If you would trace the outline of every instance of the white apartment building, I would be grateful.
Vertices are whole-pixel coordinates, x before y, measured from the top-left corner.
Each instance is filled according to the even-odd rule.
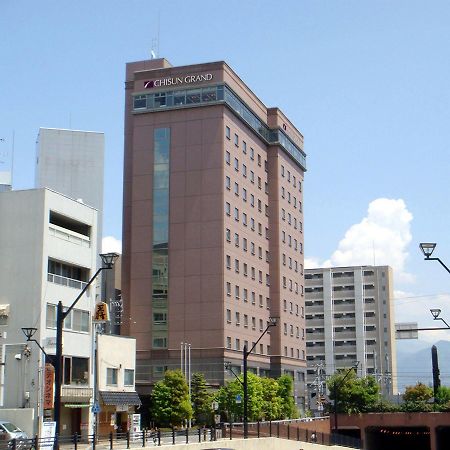
[[[48,189],[0,192],[0,324],[2,357],[1,380],[1,406],[7,408],[35,408],[34,432],[38,432],[42,418],[52,416],[51,404],[44,410],[44,374],[45,358],[35,342],[27,342],[21,327],[37,327],[34,337],[49,355],[55,354],[56,316],[56,304],[61,300],[64,306],[69,307],[95,272],[97,257],[97,210]],[[61,434],[70,434],[76,432],[92,432],[89,406],[92,402],[93,384],[91,313],[94,309],[96,288],[94,284],[77,304],[65,321],[63,336],[63,372],[61,424]],[[53,384],[46,373],[47,388]]]
[[[375,375],[384,394],[391,394],[397,392],[396,383],[395,322],[394,317],[392,269],[388,266],[356,266],[309,269],[305,270],[305,302],[307,353],[307,381],[310,392],[324,393],[325,379],[339,369],[350,368],[357,361],[359,362],[357,372],[358,376]]]

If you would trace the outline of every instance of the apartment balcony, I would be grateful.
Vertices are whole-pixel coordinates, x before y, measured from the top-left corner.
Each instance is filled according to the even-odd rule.
[[[306,313],[308,314],[323,313],[324,308],[323,305],[314,305],[312,306],[306,306]]]
[[[339,332],[335,331],[334,338],[337,340],[341,340],[356,339],[356,332],[346,331]]]
[[[356,345],[343,345],[339,346],[334,346],[334,353],[335,355],[344,354],[355,353],[356,351]]]
[[[70,403],[85,402],[90,400],[93,396],[93,388],[87,387],[84,385],[66,385],[61,387],[61,401],[65,403]]]
[[[59,285],[73,288],[82,290],[87,284],[87,282],[85,282],[78,280],[50,273],[48,273],[47,279],[48,281]]]

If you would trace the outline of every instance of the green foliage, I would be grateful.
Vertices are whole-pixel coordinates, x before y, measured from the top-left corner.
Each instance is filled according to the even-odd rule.
[[[433,391],[431,388],[420,382],[419,382],[414,386],[407,386],[403,395],[404,402],[428,402],[433,396]]]
[[[293,382],[292,378],[288,375],[283,375],[278,378],[278,384],[279,388],[278,390],[278,394],[281,399],[282,403],[282,414],[281,418],[298,418],[298,413],[295,404],[293,396]]]
[[[444,405],[450,402],[450,387],[444,386],[440,386],[437,391],[437,396],[436,394],[435,400],[438,405]]]
[[[189,389],[184,377],[180,370],[174,371],[166,371],[164,379],[155,385],[152,394],[152,411],[154,419],[161,425],[170,425],[172,426],[179,425],[185,420],[192,418],[192,408],[189,399]]]
[[[361,378],[357,378],[355,371],[353,370],[349,372],[343,371],[334,375],[328,380],[327,384],[330,391],[330,397],[334,400],[336,390],[338,397],[337,412],[350,414],[374,411],[379,401],[379,387],[374,377],[370,376]]]
[[[292,395],[293,387],[292,379],[288,376],[283,376],[276,380],[271,378],[261,377],[248,372],[248,418],[252,421],[263,420],[273,420],[285,418],[297,418],[297,412]],[[240,395],[243,400],[243,386],[236,378],[225,386],[221,387],[217,393],[216,398],[220,406],[220,410],[223,419],[234,421],[242,420],[243,416],[243,401],[239,404],[236,403],[236,396]]]
[[[208,391],[205,378],[202,373],[195,373],[192,375],[191,388],[191,398],[193,409],[193,416],[197,424],[205,425],[212,424],[213,418],[212,404],[213,400],[213,395]]]

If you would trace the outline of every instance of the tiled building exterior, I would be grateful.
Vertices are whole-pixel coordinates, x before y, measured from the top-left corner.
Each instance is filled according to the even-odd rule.
[[[270,316],[279,317],[278,325],[262,338],[249,358],[249,370],[264,375],[291,374],[296,381],[296,395],[301,406],[304,393],[304,378],[306,370],[303,277],[303,201],[302,186],[305,167],[303,137],[278,108],[267,108],[224,61],[173,68],[165,59],[131,63],[127,65],[126,86],[122,291],[124,306],[122,332],[136,338],[137,348],[136,385],[141,394],[148,393],[153,383],[161,378],[165,368],[180,368],[180,343],[191,343],[192,371],[204,372],[209,383],[218,386],[230,375],[224,368],[224,361],[230,361],[236,371],[241,367],[243,346],[252,347],[265,328]]]
[[[309,269],[305,271],[307,358],[308,362],[307,381],[310,390],[314,392],[318,389],[318,378],[324,381],[326,377],[333,374],[337,369],[350,367],[358,360],[357,376],[375,375],[385,395],[397,392],[394,313],[392,269],[388,266],[355,266]]]

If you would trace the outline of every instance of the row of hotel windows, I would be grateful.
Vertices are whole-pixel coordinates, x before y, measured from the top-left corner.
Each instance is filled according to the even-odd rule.
[[[293,302],[289,302],[289,313],[292,314],[294,313],[294,304]],[[288,310],[288,304],[287,300],[283,300],[283,308],[286,313]],[[299,305],[297,304],[295,304],[295,311],[296,316],[299,316]],[[301,306],[300,311],[300,316],[303,317],[304,317],[304,308],[305,307]]]
[[[231,141],[231,131],[230,127],[226,126],[225,134],[227,139]],[[243,154],[247,155],[247,143],[243,139],[242,144],[242,150]],[[237,133],[235,133],[234,136],[234,145],[239,148],[239,137]],[[250,149],[249,155],[251,160],[254,161],[255,157],[255,152],[252,146]],[[262,158],[260,154],[258,152],[257,156],[257,160],[258,166],[262,166]],[[266,172],[267,170],[267,162],[268,161],[264,160],[264,165]]]
[[[225,161],[227,165],[231,165],[231,155],[227,150],[225,153]],[[249,170],[249,178],[251,183],[254,184],[255,182],[255,174],[253,170]],[[234,168],[236,172],[239,172],[239,162],[238,158],[234,158]],[[242,173],[244,178],[247,178],[247,166],[244,164],[242,164]],[[257,183],[258,189],[262,190],[262,179],[258,175],[257,179]],[[267,195],[268,192],[268,184],[265,180],[264,183],[264,190]]]
[[[231,190],[231,179],[228,175],[225,178],[225,187],[227,190]],[[237,197],[239,197],[240,188],[238,183],[236,181],[234,184],[234,192]],[[243,188],[242,187],[241,193],[242,191],[242,198],[244,202],[247,202],[247,189]],[[255,207],[255,198],[254,194],[250,194],[249,198],[250,198],[249,204],[250,202],[251,207]],[[258,207],[258,211],[262,213],[262,202],[259,198],[257,201]],[[264,211],[266,216],[268,216],[268,206],[266,203],[265,206]]]
[[[335,313],[333,314],[333,318],[337,319],[344,318],[355,318],[355,313],[353,312],[341,312],[339,313]],[[320,319],[324,319],[324,314],[320,313],[316,314],[306,314],[306,319],[309,320]],[[374,311],[367,311],[363,313],[366,318],[374,317],[377,315]]]
[[[300,179],[299,179],[297,184],[297,181],[295,175],[293,175],[293,173],[291,178],[291,173],[289,170],[285,170],[285,168],[282,164],[281,166],[281,175],[284,179],[286,177],[288,182],[292,183],[294,188],[296,188],[298,184],[298,188],[299,192],[302,192],[302,184]]]
[[[300,254],[303,254],[303,244],[301,241],[297,241],[297,239],[292,237],[289,233],[286,239],[286,232],[282,230],[282,241],[283,243],[287,243],[290,248],[294,248],[295,251],[299,250]]]
[[[284,208],[282,208],[281,215],[282,220],[285,221],[287,216],[287,223],[297,230],[297,229],[302,233],[303,231],[303,227],[302,222],[299,218],[298,221],[298,227],[297,224],[297,218],[295,217],[290,213],[285,214],[287,213],[286,212]]]
[[[332,303],[334,304],[332,305],[354,305],[355,303],[355,299],[353,298],[348,298],[346,299],[333,299]],[[324,305],[324,301],[322,300],[306,300],[305,305],[308,306],[322,306]],[[365,298],[364,299],[364,303],[367,304],[374,304],[376,299],[369,297]],[[309,293],[308,289],[310,288],[305,288],[305,291]]]
[[[225,213],[227,216],[231,216],[231,205],[229,202],[225,202]],[[235,221],[239,222],[240,218],[240,215],[239,208],[235,207],[234,210],[234,217]],[[242,213],[242,222],[244,226],[248,226],[248,217],[246,213]],[[250,227],[252,231],[255,231],[255,220],[252,216],[250,219]],[[262,236],[262,224],[258,222],[258,234]],[[265,230],[265,236],[267,240],[269,238],[268,229],[267,227]]]
[[[292,195],[292,202],[295,209],[297,208],[297,199],[296,197]],[[286,191],[284,187],[282,187],[281,190],[281,196],[284,200],[286,197]],[[291,204],[291,194],[288,190],[287,192],[287,200],[288,204]],[[299,199],[298,201],[298,207],[300,212],[302,212],[302,203]]]
[[[299,284],[291,279],[287,279],[284,275],[282,278],[282,285],[284,289],[288,289],[292,292],[293,290],[297,295],[299,292]],[[303,297],[304,294],[304,290],[303,285],[300,285],[300,292]]]
[[[346,285],[344,286],[333,286],[333,290],[334,292],[347,291],[354,291],[356,286],[352,285]],[[323,287],[319,286],[315,286],[317,287],[308,287],[306,288],[306,292],[323,292]],[[375,288],[374,284],[366,284],[363,286],[365,291],[366,290],[371,290],[375,289]],[[381,290],[385,290],[385,286],[383,286]],[[306,277],[305,275],[305,279],[310,279]]]
[[[240,298],[240,294],[241,290],[239,285],[235,285],[235,297],[238,301]],[[243,289],[242,291],[243,295],[243,300],[244,302],[248,302],[248,289],[244,288]],[[226,282],[226,292],[227,296],[231,296],[231,284],[230,282]],[[252,290],[250,294],[251,298],[251,302],[252,304],[256,304],[256,293]],[[263,300],[263,296],[259,294],[259,305],[260,307],[264,307]],[[270,300],[267,296],[266,299],[266,308],[270,310]]]
[[[238,233],[234,233],[234,240],[235,246],[239,248],[240,246],[240,237]],[[242,247],[245,252],[247,252],[248,248],[248,242],[247,238],[242,238]],[[226,231],[226,240],[227,242],[231,242],[231,230],[227,228]],[[250,244],[251,254],[255,256],[255,243],[251,242]],[[262,253],[263,255],[262,247],[258,246],[258,253],[259,259],[262,259]],[[269,262],[269,252],[265,250],[266,257],[266,261]],[[262,234],[262,224],[258,224],[258,229],[261,229],[261,233],[259,234]],[[266,228],[266,229],[268,233],[268,229]],[[266,239],[267,237],[269,235],[266,235]]]
[[[295,356],[294,350],[296,350],[296,358],[298,359],[305,360],[305,350],[295,349],[292,346],[290,349],[286,346],[284,346],[284,356],[294,358]],[[241,339],[237,338],[236,337],[235,342],[234,350],[241,351]],[[264,344],[259,344],[259,353],[257,348],[255,348],[255,353],[264,354]],[[227,339],[227,348],[230,349],[232,348],[232,338],[228,336]],[[249,344],[247,340],[243,340],[243,345],[249,349]],[[267,355],[270,355],[270,345],[267,345]]]
[[[237,258],[234,261],[235,272],[238,273],[240,272],[240,262]],[[231,259],[229,255],[226,255],[226,268],[231,271]],[[248,267],[247,263],[243,263],[243,274],[246,278],[248,275]],[[251,277],[254,281],[256,279],[255,274],[256,276],[256,269],[253,267],[251,267]],[[263,273],[259,269],[258,274],[258,279],[259,283],[263,283]],[[270,278],[269,274],[266,274],[265,277],[266,281],[266,285],[269,286],[270,284]]]
[[[294,325],[290,325],[286,323],[284,323],[284,335],[288,335],[288,329],[289,331],[289,335],[292,337],[294,337]],[[300,339],[300,333],[301,335],[301,339],[304,340],[305,336],[305,331],[304,329],[297,326],[295,328],[295,337],[298,339]],[[300,332],[301,329],[301,334]]]
[[[294,270],[297,274],[298,270],[298,269],[300,265],[300,274],[304,275],[303,274],[303,264],[298,264],[297,260],[293,260],[292,256],[287,258],[286,254],[283,253],[282,256],[282,263],[285,267],[287,264],[287,260],[289,269],[294,269]]]
[[[342,332],[355,332],[357,327],[353,326],[336,326],[333,331],[337,333]],[[324,328],[319,327],[315,327],[313,328],[307,328],[306,333],[310,334],[317,333],[319,334],[324,333]],[[374,325],[366,325],[365,327],[365,331],[376,331],[376,326]]]
[[[333,272],[332,275],[333,278],[348,277],[352,277],[354,276],[354,272]],[[305,279],[323,279],[323,273],[307,273],[309,274],[305,274]],[[365,270],[364,272],[364,276],[372,276],[374,275],[374,271],[372,270]],[[382,272],[382,276],[384,277],[384,272]]]

